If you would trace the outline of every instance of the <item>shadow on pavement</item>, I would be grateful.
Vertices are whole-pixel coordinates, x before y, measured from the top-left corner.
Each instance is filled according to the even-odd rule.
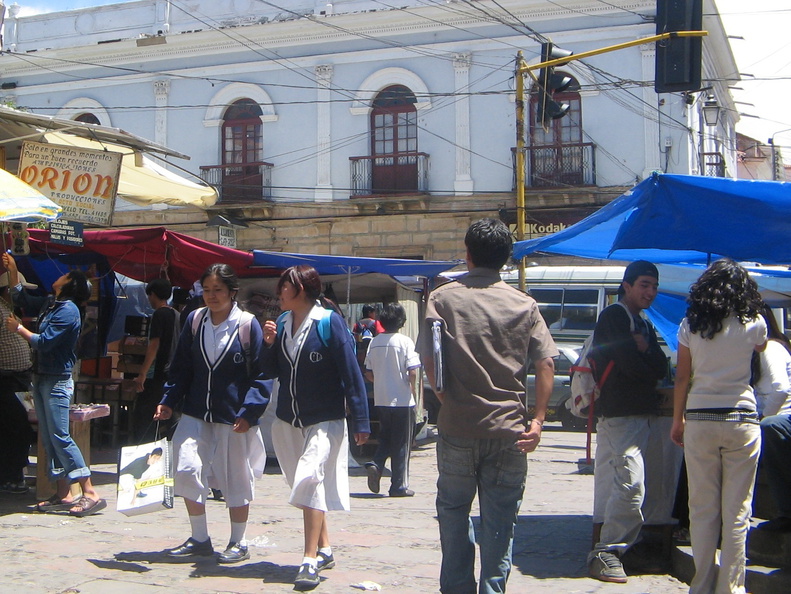
[[[290,565],[283,566],[264,561],[231,565],[218,565],[216,556],[196,557],[180,559],[170,558],[165,551],[128,551],[114,554],[115,561],[89,559],[95,566],[105,569],[138,573],[142,573],[152,570],[146,565],[155,564],[192,564],[193,568],[189,577],[224,577],[242,579],[260,579],[267,583],[292,584],[299,567]]]
[[[541,579],[585,577],[587,574],[586,558],[591,546],[592,519],[590,515],[520,515],[516,526],[513,549],[513,570]],[[478,518],[473,519],[477,525]]]

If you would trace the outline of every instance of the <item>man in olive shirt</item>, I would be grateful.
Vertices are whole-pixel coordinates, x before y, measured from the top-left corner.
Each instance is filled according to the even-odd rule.
[[[534,299],[502,281],[498,272],[511,256],[513,242],[509,230],[500,220],[484,219],[472,223],[465,237],[469,273],[434,290],[429,298],[426,316],[420,337],[420,353],[431,384],[436,387],[431,329],[435,320],[443,324],[444,391],[436,393],[442,404],[438,418],[439,440],[437,444],[438,476],[436,501],[443,558],[440,577],[440,591],[446,594],[475,594],[477,588],[474,574],[475,544],[469,514],[477,489],[479,493],[480,517],[481,592],[503,592],[510,570],[514,527],[523,496],[527,469],[526,454],[537,448],[552,387],[557,350]],[[531,422],[527,420],[524,383],[528,358],[536,364],[536,413]]]

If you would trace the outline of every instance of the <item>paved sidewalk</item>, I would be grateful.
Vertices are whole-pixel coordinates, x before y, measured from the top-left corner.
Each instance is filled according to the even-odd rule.
[[[252,558],[243,564],[219,565],[212,559],[175,563],[164,556],[161,550],[182,543],[189,535],[189,525],[182,500],[177,499],[175,509],[129,518],[115,511],[115,452],[94,450],[94,478],[98,489],[108,501],[107,510],[81,520],[64,514],[42,514],[30,508],[36,502],[32,495],[0,494],[0,592],[36,593],[129,594],[236,592],[290,593],[302,552],[302,524],[300,511],[286,504],[287,487],[275,466],[259,481],[256,501],[252,504],[248,533]],[[585,558],[590,545],[593,475],[578,474],[578,460],[584,457],[585,434],[564,432],[551,425],[545,431],[540,449],[530,456],[528,481],[514,548],[514,567],[508,585],[508,592],[657,594],[686,592],[688,587],[670,576],[632,576],[626,585],[606,584],[586,577]],[[427,441],[413,451],[410,486],[417,492],[416,497],[392,499],[368,492],[363,468],[351,470],[352,513],[330,513],[329,526],[337,567],[322,574],[322,584],[314,591],[322,594],[360,592],[351,585],[369,581],[380,585],[383,592],[419,594],[437,592],[441,556],[434,507],[436,466],[434,442]],[[224,550],[230,530],[224,503],[211,501],[208,505],[209,528],[216,551]],[[382,491],[386,494],[389,478],[383,476]]]

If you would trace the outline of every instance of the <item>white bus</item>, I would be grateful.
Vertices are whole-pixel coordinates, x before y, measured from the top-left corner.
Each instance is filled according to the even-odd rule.
[[[537,302],[540,310],[556,342],[581,344],[592,333],[599,315],[603,309],[617,300],[617,292],[623,277],[625,266],[531,266],[526,268],[526,289]],[[518,270],[502,272],[502,279],[514,286],[518,286]]]

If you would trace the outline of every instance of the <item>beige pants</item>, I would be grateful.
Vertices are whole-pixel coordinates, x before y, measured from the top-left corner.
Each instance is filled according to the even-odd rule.
[[[690,587],[690,594],[745,594],[745,545],[751,511],[752,496],[760,448],[760,428],[758,424],[731,422],[687,420],[684,434],[685,452],[689,485],[690,528],[692,548],[696,571]],[[722,540],[719,565],[717,561],[717,546],[720,535]]]

